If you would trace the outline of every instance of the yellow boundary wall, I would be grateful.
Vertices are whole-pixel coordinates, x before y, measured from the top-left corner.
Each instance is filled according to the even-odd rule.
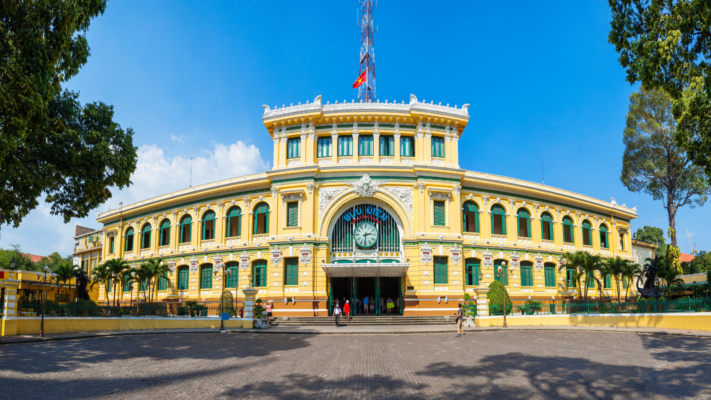
[[[101,331],[144,330],[220,328],[220,319],[216,318],[135,318],[127,317],[105,318],[74,318],[46,317],[44,321],[44,334],[76,332]],[[37,317],[17,317],[15,318],[3,318],[2,325],[3,336],[39,334],[41,319]],[[254,321],[250,318],[236,318],[225,321],[225,328],[253,328]]]
[[[648,314],[576,314],[516,316],[506,316],[507,326],[582,326],[599,327],[681,329],[692,330],[711,331],[711,313],[673,313],[659,314],[652,313]],[[503,316],[482,316],[474,318],[476,326],[480,327],[503,326]]]

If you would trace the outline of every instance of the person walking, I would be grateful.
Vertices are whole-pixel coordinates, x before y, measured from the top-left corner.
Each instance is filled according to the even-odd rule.
[[[456,314],[456,319],[455,319],[457,326],[457,333],[456,337],[461,337],[463,334],[463,326],[462,328],[463,320],[463,304],[459,302],[458,306],[459,308]]]
[[[393,308],[394,308],[394,304],[391,298],[389,298],[388,297],[386,306],[387,308],[387,314],[392,314]]]
[[[364,310],[364,314],[368,314],[368,308],[369,298],[367,295],[365,298],[364,296],[363,302]]]
[[[344,316],[347,321],[350,321],[350,307],[349,300],[346,300],[344,306],[343,313],[344,311]]]
[[[272,316],[272,301],[269,301],[267,304],[266,308],[267,318],[267,325],[270,325],[270,323]]]
[[[334,313],[335,323],[336,328],[340,327],[339,326],[339,317],[340,319],[341,310],[337,302],[336,305],[334,309]]]

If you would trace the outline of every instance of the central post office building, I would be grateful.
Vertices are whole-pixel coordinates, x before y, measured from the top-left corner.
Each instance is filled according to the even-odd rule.
[[[561,254],[581,250],[606,257],[619,256],[632,260],[630,223],[638,211],[632,208],[533,182],[461,169],[459,142],[469,122],[468,104],[461,107],[423,102],[411,95],[409,102],[324,102],[319,95],[313,102],[276,108],[264,106],[263,123],[273,142],[273,169],[258,174],[236,177],[191,187],[98,214],[104,233],[103,260],[121,257],[136,265],[157,257],[168,263],[171,273],[158,284],[158,301],[218,303],[222,290],[231,291],[238,303],[244,296],[241,289],[254,287],[263,301],[272,301],[275,317],[328,316],[334,299],[370,298],[377,304],[388,298],[398,302],[398,313],[411,316],[452,315],[467,292],[473,297],[497,278],[506,286],[512,299],[532,299],[546,302],[575,297],[578,291],[568,272],[558,270]],[[605,286],[588,289],[591,297],[613,296],[614,279],[605,278]],[[117,295],[124,303],[139,296],[131,285],[119,285]],[[232,272],[224,282],[217,271],[230,268]],[[108,289],[101,286],[99,302],[106,299]],[[507,274],[498,278],[494,271],[502,265]],[[476,153],[471,149],[461,152],[468,156]]]

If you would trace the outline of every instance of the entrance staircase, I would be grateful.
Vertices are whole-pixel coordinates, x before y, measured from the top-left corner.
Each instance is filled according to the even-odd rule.
[[[340,325],[345,326],[364,326],[387,325],[433,325],[454,324],[454,317],[436,316],[410,316],[388,315],[360,315],[351,317],[351,321],[347,321],[342,317],[340,320]],[[273,317],[271,324],[273,326],[332,326],[335,324],[334,317]]]

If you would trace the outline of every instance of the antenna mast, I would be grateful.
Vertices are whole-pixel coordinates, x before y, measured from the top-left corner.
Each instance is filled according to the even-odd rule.
[[[358,100],[364,102],[376,102],[376,81],[375,68],[374,35],[373,10],[375,7],[375,0],[359,0],[359,9],[361,17],[359,24],[361,29],[360,52],[359,75],[367,69],[366,80],[358,89]]]

